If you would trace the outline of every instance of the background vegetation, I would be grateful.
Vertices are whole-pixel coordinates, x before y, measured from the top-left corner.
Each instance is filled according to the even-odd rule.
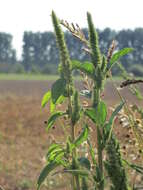
[[[29,72],[34,73],[53,74],[57,74],[57,67],[59,60],[58,48],[57,50],[55,36],[53,32],[42,32],[44,33],[36,32],[25,31],[23,37],[23,44],[22,57],[20,61],[18,60],[16,54],[16,50],[12,46],[12,35],[5,33],[0,33],[0,73],[20,73]],[[102,53],[106,54],[108,50],[109,44],[110,46],[112,40],[115,39],[117,44],[118,48],[121,49],[125,47],[132,47],[136,50],[131,54],[127,55],[121,59],[121,61],[128,72],[132,73],[137,76],[143,76],[143,70],[142,66],[143,62],[143,28],[137,28],[134,30],[129,30],[131,29],[126,30],[116,31],[109,28],[105,28],[104,30],[97,30],[99,34],[100,48]],[[68,49],[69,50],[71,59],[75,59],[77,60],[84,61],[89,60],[89,57],[83,49],[84,48],[82,43],[74,38],[70,33],[66,31],[64,33]],[[114,69],[112,74],[117,75],[118,73],[118,69]],[[82,29],[87,38],[87,29]]]

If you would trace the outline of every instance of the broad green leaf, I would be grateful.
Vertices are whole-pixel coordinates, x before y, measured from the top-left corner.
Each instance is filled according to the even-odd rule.
[[[114,54],[113,55],[110,60],[110,61],[107,66],[107,69],[105,70],[109,71],[115,62],[116,62],[123,56],[133,51],[133,48],[125,48],[119,51]]]
[[[63,79],[58,79],[52,86],[51,90],[51,94],[52,102],[55,104],[60,96],[63,95],[64,91],[65,91],[66,81]]]
[[[98,108],[94,108],[88,109],[85,111],[85,115],[86,115],[95,123],[99,125],[103,125],[105,123],[107,115],[107,108],[104,102],[100,101],[97,107]]]
[[[55,162],[50,162],[52,163],[48,163],[44,168],[40,174],[40,175],[37,182],[37,190],[41,189],[40,188],[40,187],[50,172],[56,168],[59,164]]]
[[[78,159],[79,162],[81,166],[85,167],[86,169],[90,170],[91,166],[90,162],[86,157],[82,157]]]
[[[93,76],[94,76],[95,70],[95,69],[92,63],[88,62],[84,62],[82,63],[76,60],[72,60],[72,69],[77,69],[88,75]]]
[[[65,112],[58,111],[54,113],[53,113],[48,120],[48,123],[46,129],[47,131],[52,127],[56,120],[58,118],[66,114]]]
[[[48,91],[48,92],[44,94],[43,99],[42,97],[41,107],[44,108],[46,104],[47,104],[51,97],[51,91]]]
[[[80,145],[85,141],[87,140],[89,132],[89,129],[86,123],[85,127],[84,127],[82,132],[76,140],[74,141],[73,146],[76,147]]]

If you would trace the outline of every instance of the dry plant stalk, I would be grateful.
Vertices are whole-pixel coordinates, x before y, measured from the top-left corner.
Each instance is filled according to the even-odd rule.
[[[143,83],[143,80],[139,79],[140,80],[132,79],[131,80],[129,79],[127,80],[122,82],[120,86],[120,88],[122,88],[132,84]]]
[[[116,43],[115,40],[113,40],[107,54],[107,62],[108,64],[110,60],[116,47]]]
[[[91,91],[93,87],[93,81],[89,79],[89,78],[85,73],[81,72],[79,73],[81,74],[83,81],[82,79],[84,89],[87,90]]]
[[[70,24],[65,20],[66,21],[62,20],[61,19],[60,24],[62,24],[69,32],[70,30],[71,34],[82,42],[88,47],[89,47],[89,43],[80,27],[79,26],[78,24],[73,25],[75,24],[72,23]]]

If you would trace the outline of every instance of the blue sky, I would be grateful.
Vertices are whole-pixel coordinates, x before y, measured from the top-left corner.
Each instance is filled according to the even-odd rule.
[[[119,30],[125,28],[129,28],[133,29],[136,27],[143,27],[143,10],[142,12],[143,4],[143,0],[68,0],[9,0],[0,0],[0,32],[6,32],[11,33],[14,37],[13,42],[13,46],[17,49],[18,53],[18,57],[20,57],[22,48],[22,35],[25,30],[29,31],[46,31],[53,30],[50,16],[52,9],[56,12],[57,16],[70,22],[78,23],[82,27],[87,27],[86,18],[86,13],[87,11],[91,12],[94,20],[95,25],[97,28],[104,29],[105,27],[109,27],[113,29]]]

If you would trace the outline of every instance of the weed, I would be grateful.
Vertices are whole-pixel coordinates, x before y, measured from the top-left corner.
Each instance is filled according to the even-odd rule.
[[[71,174],[71,188],[74,190],[86,190],[90,189],[105,190],[105,183],[110,177],[110,182],[111,184],[110,189],[115,190],[130,190],[124,163],[129,166],[141,172],[142,172],[142,168],[131,164],[123,160],[122,157],[119,144],[113,132],[114,122],[115,118],[123,107],[126,106],[126,102],[118,92],[122,102],[113,110],[108,120],[107,118],[108,108],[102,99],[104,92],[104,85],[109,77],[112,79],[111,69],[121,57],[133,51],[133,48],[125,48],[114,53],[116,46],[115,41],[113,41],[107,55],[102,55],[99,46],[98,36],[92,20],[91,14],[87,13],[89,39],[86,39],[83,33],[78,25],[70,24],[66,21],[60,21],[52,10],[52,20],[55,31],[58,46],[60,54],[59,75],[59,79],[52,85],[51,90],[45,94],[42,100],[42,108],[50,101],[50,107],[51,115],[48,120],[46,130],[49,131],[54,125],[57,120],[59,125],[61,125],[65,135],[65,142],[57,142],[56,139],[50,144],[46,157],[46,164],[39,177],[37,183],[37,189],[39,189],[49,175],[50,174],[54,175],[59,174]],[[85,45],[85,49],[91,58],[91,62],[86,62],[82,63],[76,60],[71,60],[68,51],[60,24],[64,25],[69,31]],[[87,106],[82,106],[80,102],[79,94],[74,85],[72,71],[75,70],[79,70],[83,78],[84,86],[85,89],[81,91],[80,95],[84,96],[90,100],[91,104],[87,104]],[[96,132],[95,134],[96,138],[93,146],[91,139],[92,132],[89,123],[93,123]],[[128,80],[122,83],[121,87],[127,86],[128,84],[137,83],[143,81]],[[58,104],[66,103],[66,110],[59,110]],[[88,147],[83,150],[85,142]],[[98,152],[96,157],[95,148]],[[76,134],[78,130],[80,133]],[[115,88],[117,90],[116,85]]]

